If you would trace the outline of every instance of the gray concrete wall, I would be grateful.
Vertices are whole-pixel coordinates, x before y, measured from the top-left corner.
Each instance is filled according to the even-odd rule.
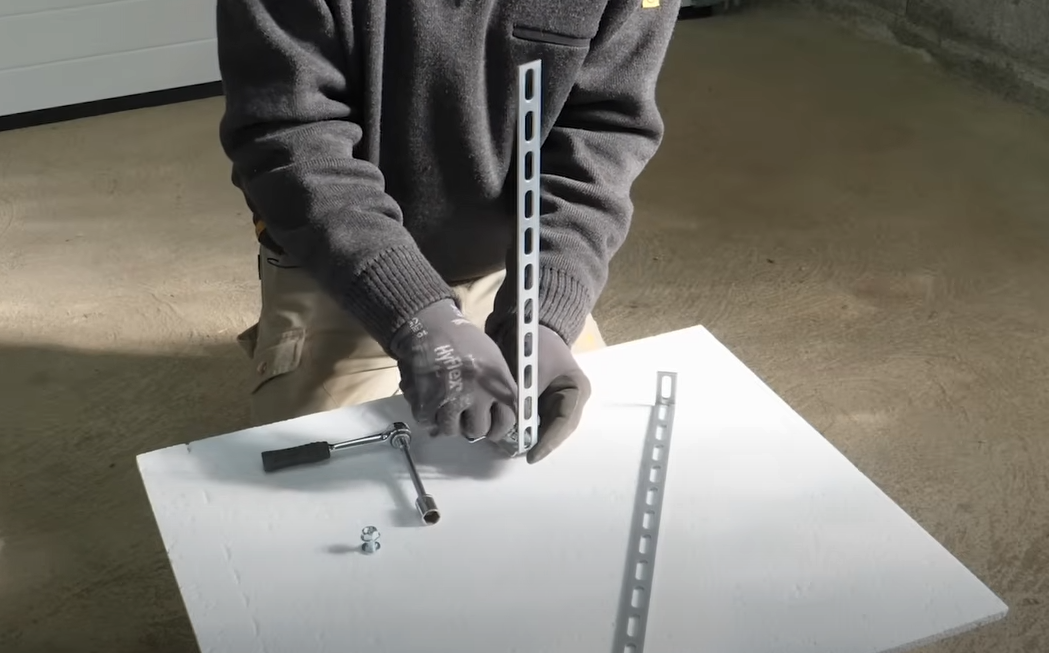
[[[924,49],[940,61],[994,89],[1009,96],[1049,110],[1049,0],[802,0],[809,4],[840,15],[860,16],[886,24],[902,43]]]

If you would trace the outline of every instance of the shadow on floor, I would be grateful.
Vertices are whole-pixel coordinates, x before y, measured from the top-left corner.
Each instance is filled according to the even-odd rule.
[[[249,424],[245,391],[249,365],[235,343],[207,347],[192,354],[146,355],[0,345],[0,554],[0,650],[10,653],[83,651],[188,653],[198,651],[134,461],[140,453],[243,428]]]

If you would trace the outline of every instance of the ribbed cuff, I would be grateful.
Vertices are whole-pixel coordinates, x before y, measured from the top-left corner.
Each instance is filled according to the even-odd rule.
[[[555,332],[570,346],[578,339],[585,325],[585,320],[593,308],[594,300],[586,285],[570,274],[558,268],[542,267],[540,271],[538,322]],[[485,330],[504,350],[508,356],[516,326],[516,287],[514,270],[508,270],[506,280],[497,293],[493,312],[486,321]]]
[[[575,277],[560,269],[541,266],[539,280],[539,323],[546,326],[562,337],[570,346],[578,339],[584,327],[586,318],[593,308],[594,301],[587,287]]]
[[[357,276],[349,288],[344,289],[343,296],[348,308],[385,350],[390,352],[390,342],[395,334],[410,318],[429,305],[445,299],[458,300],[453,291],[414,245],[405,245],[385,251]]]

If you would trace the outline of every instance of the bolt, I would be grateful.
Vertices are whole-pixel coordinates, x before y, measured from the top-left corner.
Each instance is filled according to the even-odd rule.
[[[363,552],[370,554],[375,552],[380,549],[381,545],[379,541],[380,534],[377,528],[373,526],[366,526],[362,531],[361,535],[362,545],[361,547]]]

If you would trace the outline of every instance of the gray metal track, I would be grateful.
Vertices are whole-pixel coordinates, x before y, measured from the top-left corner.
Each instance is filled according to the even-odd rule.
[[[616,632],[612,653],[643,653],[650,597],[655,566],[665,482],[672,434],[676,399],[676,373],[658,372],[656,398],[642,452],[624,580],[616,623]]]
[[[517,284],[517,373],[519,393],[517,409],[516,450],[511,452],[515,455],[525,454],[534,444],[538,434],[536,361],[538,346],[538,311],[540,211],[541,81],[542,66],[540,59],[518,66],[517,173]]]

